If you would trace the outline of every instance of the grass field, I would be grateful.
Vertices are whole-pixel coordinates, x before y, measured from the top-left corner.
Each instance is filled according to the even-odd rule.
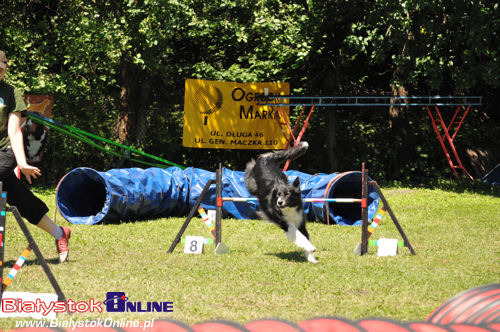
[[[184,218],[167,218],[110,225],[72,226],[71,250],[68,263],[58,264],[54,243],[50,236],[30,225],[31,230],[67,298],[75,301],[104,300],[108,291],[124,291],[130,301],[173,301],[173,313],[73,314],[59,314],[58,319],[141,319],[162,318],[179,320],[190,325],[207,320],[222,319],[242,323],[265,318],[279,318],[294,322],[319,316],[339,316],[354,320],[369,317],[383,317],[403,321],[425,320],[432,310],[456,294],[469,288],[500,281],[500,197],[483,190],[464,190],[452,185],[447,189],[433,189],[387,186],[382,189],[417,253],[414,257],[404,247],[396,257],[377,257],[376,248],[371,247],[368,254],[361,257],[353,256],[353,250],[360,239],[360,227],[330,226],[310,222],[308,229],[317,248],[318,265],[307,263],[298,249],[287,241],[282,231],[271,225],[255,220],[223,219],[222,238],[229,248],[229,254],[215,255],[210,244],[201,255],[185,255],[180,244],[172,254],[167,254],[167,250],[183,222]],[[8,289],[12,291],[54,292],[33,253]],[[14,218],[9,214],[7,221],[4,275],[9,271],[27,244]],[[401,238],[387,214],[372,238]],[[184,234],[211,237],[200,218],[194,218]],[[54,215],[55,205],[53,191],[38,190],[36,194],[46,201]],[[0,319],[0,328],[14,328],[16,319]],[[58,224],[69,225],[58,215]]]

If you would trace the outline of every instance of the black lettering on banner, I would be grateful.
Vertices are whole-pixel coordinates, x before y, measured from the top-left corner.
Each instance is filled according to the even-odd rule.
[[[249,119],[272,120],[279,119],[279,113],[275,110],[268,110],[270,111],[256,109],[255,112],[252,104],[247,110],[245,109],[244,105],[240,105],[240,119]]]
[[[244,119],[242,118],[249,119],[253,119],[253,105],[250,105],[247,111],[245,109],[244,105],[240,105],[240,119]]]
[[[245,96],[245,91],[243,89],[239,88],[235,88],[232,92],[232,97],[234,101],[241,101]],[[241,96],[237,97],[236,98],[237,93],[241,93]]]
[[[220,132],[216,130],[211,130],[210,133],[211,136],[222,136],[224,135],[220,134]]]
[[[230,145],[235,145],[254,146],[260,146],[262,145],[262,141],[257,139],[254,140],[250,139],[251,140],[243,139],[233,139],[231,140],[230,141]]]
[[[233,132],[227,131],[226,134],[227,137],[242,137],[247,138],[252,137],[252,133],[250,132]]]
[[[275,139],[271,139],[273,140],[265,140],[265,145],[277,145],[278,143],[279,142]]]
[[[266,101],[267,97],[264,93],[252,92],[247,92],[241,88],[238,87],[234,89],[233,90],[231,94],[233,100],[236,101],[240,101],[244,99],[249,102],[256,101]],[[270,93],[269,96],[273,96],[276,94]]]
[[[226,140],[224,139],[214,139],[210,138],[209,140],[209,144],[224,145],[226,144]]]

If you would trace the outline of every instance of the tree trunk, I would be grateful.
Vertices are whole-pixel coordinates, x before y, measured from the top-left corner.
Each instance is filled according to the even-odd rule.
[[[391,178],[399,179],[401,173],[400,169],[410,167],[415,164],[416,156],[416,145],[415,136],[411,129],[408,117],[408,106],[390,106],[389,110],[390,118],[390,126],[392,134],[392,146],[391,157],[388,164],[388,171],[386,174]],[[409,31],[401,52],[401,57],[411,55],[412,51],[411,47],[414,43],[414,31]],[[407,77],[410,69],[400,64],[394,69],[393,76],[394,80],[399,81],[401,77]],[[408,96],[408,92],[403,85],[396,85],[392,82],[391,87],[393,96]],[[410,14],[407,10],[406,15],[409,22],[410,20]]]
[[[146,132],[147,127],[146,118],[146,110],[149,104],[151,90],[151,86],[149,82],[141,79],[143,76],[136,66],[130,62],[125,60],[122,64],[121,79],[120,109],[118,115],[117,124],[118,138],[121,143],[131,143],[139,145]]]
[[[338,151],[336,138],[337,134],[337,127],[336,110],[332,109],[327,111],[326,139],[328,158],[330,169],[331,172],[335,172],[339,171],[339,164],[337,154],[336,152]]]
[[[389,110],[390,120],[390,126],[393,139],[392,140],[392,147],[390,152],[390,156],[387,172],[390,178],[399,178],[399,170],[407,166],[411,161],[414,154],[415,148],[414,136],[411,129],[407,114],[408,108],[407,106],[390,106]],[[393,84],[391,88],[394,96],[408,96],[408,92],[403,86],[397,87]]]

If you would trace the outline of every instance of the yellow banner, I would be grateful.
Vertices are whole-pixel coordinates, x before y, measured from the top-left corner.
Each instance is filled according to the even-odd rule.
[[[286,122],[281,117],[277,107],[273,107],[266,105],[257,105],[265,102],[265,95],[289,95],[289,84],[277,82],[243,83],[213,81],[193,79],[186,79],[185,87],[183,142],[184,147],[207,148],[242,149],[283,149],[286,145],[288,134],[284,135],[280,123]],[[288,119],[289,107],[282,107],[283,115]]]

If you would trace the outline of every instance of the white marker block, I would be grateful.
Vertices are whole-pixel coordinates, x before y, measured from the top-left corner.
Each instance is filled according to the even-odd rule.
[[[398,244],[398,239],[391,239],[381,238],[377,241],[378,251],[378,256],[396,256],[397,252]]]
[[[186,236],[185,241],[184,253],[195,254],[201,254],[203,251],[203,247],[205,240],[205,238],[201,236]]]

